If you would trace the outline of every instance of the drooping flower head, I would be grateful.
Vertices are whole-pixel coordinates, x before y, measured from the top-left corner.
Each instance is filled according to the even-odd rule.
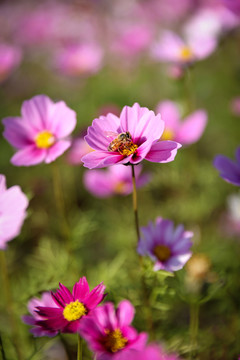
[[[22,321],[27,324],[34,326],[30,330],[31,333],[36,337],[46,336],[51,337],[56,336],[59,332],[56,330],[47,329],[39,325],[38,326],[38,321],[45,319],[37,313],[38,309],[39,306],[44,307],[48,307],[57,308],[57,306],[54,301],[50,292],[44,292],[39,300],[39,298],[32,298],[28,303],[28,310],[31,315],[26,315],[22,317]]]
[[[54,331],[58,331],[66,333],[74,333],[78,331],[82,319],[87,318],[91,313],[104,298],[107,294],[104,294],[105,286],[101,283],[90,292],[88,283],[85,277],[83,277],[74,285],[72,294],[63,284],[59,283],[59,288],[55,293],[51,293],[55,304],[54,306],[38,306],[36,309],[37,313],[43,320],[37,321],[37,325],[47,330]]]
[[[14,46],[7,44],[0,44],[0,82],[4,81],[19,64],[21,60],[22,56],[22,53],[20,49]]]
[[[132,173],[130,167],[124,166],[115,165],[106,170],[98,170],[100,169],[92,170],[87,170],[84,174],[83,181],[85,186],[87,190],[95,196],[102,198],[109,197],[115,195],[127,195],[131,193],[133,188],[132,181]],[[150,174],[145,174],[141,175],[142,165],[137,165],[135,170],[136,182],[137,187],[143,186],[150,181]]]
[[[140,351],[133,350],[129,350],[128,352],[122,354],[119,358],[119,360],[179,360],[178,356],[174,354],[167,354],[159,345],[155,344],[150,344],[147,346],[142,350]]]
[[[27,166],[39,164],[40,162],[50,163],[65,152],[71,146],[71,141],[65,137],[70,135],[76,124],[76,113],[72,110],[62,101],[55,103],[48,97],[44,95],[38,95],[29,100],[23,102],[21,111],[22,117],[10,117],[3,119],[5,129],[3,134],[10,144],[18,150],[11,159],[12,164],[19,166]]]
[[[90,348],[95,354],[97,360],[120,360],[122,355],[130,350],[141,350],[144,348],[147,338],[147,333],[142,333],[138,334],[136,330],[130,325],[134,316],[134,308],[130,302],[125,300],[121,301],[116,311],[114,309],[114,305],[111,303],[107,303],[97,308],[90,317],[86,318],[81,324],[79,331],[81,335],[87,342]]]
[[[142,235],[139,242],[138,249],[138,253],[143,256],[148,256],[155,262],[154,269],[155,271],[160,270],[164,270],[172,272],[182,269],[186,262],[188,261],[192,254],[190,250],[192,243],[190,240],[194,234],[189,231],[185,231],[183,225],[178,225],[176,229],[174,229],[174,225],[172,221],[158,217],[155,224],[151,222],[145,227],[141,228]]]
[[[220,172],[220,176],[226,181],[233,184],[233,185],[240,186],[240,147],[238,147],[236,151],[236,162],[235,162],[227,157],[222,155],[217,155],[214,160],[214,165],[216,169]]]
[[[105,116],[101,116],[93,121],[92,125],[88,129],[88,133],[85,139],[91,148],[96,150],[86,155],[82,159],[84,166],[90,169],[97,168],[101,168],[116,164],[138,164],[144,159],[153,162],[165,163],[174,160],[177,150],[181,145],[173,141],[159,141],[164,130],[164,123],[161,119],[160,114],[156,115],[148,109],[139,106],[136,102],[132,107],[124,106],[119,118],[111,113]]]
[[[204,38],[199,37],[197,38],[195,37],[184,40],[178,35],[170,31],[164,31],[157,42],[153,44],[152,51],[152,57],[157,61],[165,62],[169,63],[178,64],[182,66],[185,66],[197,61],[201,60],[209,56],[215,49],[217,45],[217,41],[214,37]]]
[[[13,186],[7,189],[6,184],[6,179],[4,175],[0,175],[0,249],[5,249],[7,245],[7,242],[13,239],[20,234],[21,228],[23,223],[26,216],[26,210],[28,206],[28,201],[27,197],[21,190],[19,186]]]
[[[202,110],[197,110],[191,114],[186,117],[182,122],[181,120],[180,111],[176,104],[171,101],[167,100],[158,104],[156,112],[161,114],[162,118],[165,123],[165,129],[162,138],[168,140],[173,140],[178,142],[184,145],[188,145],[198,141],[202,134],[205,128],[207,121],[207,115],[206,111]]]

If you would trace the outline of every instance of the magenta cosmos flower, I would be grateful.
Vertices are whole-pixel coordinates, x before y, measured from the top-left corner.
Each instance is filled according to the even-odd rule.
[[[144,159],[153,162],[163,163],[173,161],[178,149],[181,145],[173,141],[159,141],[164,130],[164,123],[161,119],[160,114],[156,115],[148,109],[139,106],[136,102],[132,107],[126,106],[123,109],[119,117],[110,113],[97,119],[93,120],[92,126],[88,127],[88,133],[85,139],[91,148],[95,150],[82,158],[85,167],[91,169],[96,168],[100,168],[116,164],[137,164]]]
[[[20,49],[14,46],[13,46],[6,44],[0,44],[0,82],[4,81],[20,63],[22,57],[22,53]]]
[[[147,338],[147,333],[142,333],[138,334],[136,330],[130,325],[134,316],[134,308],[130,302],[124,299],[119,305],[115,313],[113,303],[107,303],[97,308],[90,317],[86,318],[81,324],[79,331],[81,335],[87,342],[90,348],[95,354],[97,360],[117,360],[121,358],[122,354],[132,349],[137,350],[141,350],[144,348]]]
[[[29,331],[36,337],[46,336],[51,337],[58,335],[58,331],[49,329],[49,330],[43,327],[38,325],[38,321],[43,320],[44,320],[44,317],[40,316],[38,313],[38,308],[39,306],[44,307],[48,307],[57,308],[57,306],[52,297],[51,293],[49,292],[44,292],[39,300],[39,298],[32,298],[28,303],[28,310],[31,315],[26,315],[22,317],[23,322],[29,325],[31,325],[34,327]]]
[[[167,62],[182,65],[184,66],[203,59],[209,56],[215,49],[217,45],[217,40],[213,37],[206,38],[196,37],[190,38],[185,41],[178,35],[170,31],[164,31],[161,36],[159,40],[153,45],[152,51],[152,55],[155,60],[163,62]]]
[[[155,226],[151,221],[146,227],[141,228],[142,235],[140,238],[138,248],[138,253],[143,256],[147,255],[155,262],[154,269],[155,271],[160,270],[164,270],[172,272],[182,269],[185,264],[190,258],[192,254],[190,250],[192,243],[190,240],[194,234],[189,231],[184,231],[183,225],[178,225],[176,229],[174,229],[174,225],[172,221],[158,217],[156,220]]]
[[[9,117],[2,120],[5,127],[3,135],[7,139],[9,143],[17,149],[16,153],[11,159],[12,164],[18,166],[27,166],[39,164],[40,162],[50,163],[65,152],[71,146],[71,141],[66,138],[74,130],[76,123],[76,113],[72,110],[62,101],[55,103],[48,97],[44,95],[38,95],[23,103],[21,111],[22,117]]]
[[[131,193],[133,188],[132,181],[132,175],[131,168],[126,166],[115,165],[106,170],[87,170],[84,174],[83,181],[86,188],[90,193],[97,197],[104,198],[109,197],[113,195],[127,195]],[[141,175],[142,167],[141,165],[137,165],[135,169],[136,183],[137,187],[143,186],[150,181],[150,174],[145,174]]]
[[[129,350],[128,352],[122,354],[119,360],[179,360],[179,358],[174,354],[166,354],[162,348],[159,345],[155,344],[150,344],[147,346],[142,350],[140,351],[133,350]]]
[[[220,175],[224,180],[237,186],[240,186],[240,147],[238,147],[236,151],[236,162],[235,162],[227,157],[222,155],[217,155],[214,160],[214,165],[216,169],[220,172]]]
[[[74,285],[72,294],[63,284],[59,284],[60,289],[55,292],[57,293],[52,293],[52,297],[55,303],[55,306],[38,306],[36,311],[38,315],[45,319],[37,321],[37,325],[47,330],[64,332],[65,333],[74,333],[78,331],[81,320],[88,317],[91,312],[104,298],[107,294],[104,294],[105,286],[101,283],[90,292],[89,290],[89,286],[85,277],[83,277]]]
[[[13,239],[20,234],[21,228],[23,223],[26,216],[26,210],[28,206],[28,200],[25,194],[21,190],[19,186],[14,186],[7,189],[6,186],[6,179],[4,175],[0,175],[0,249],[5,249],[8,241]]]
[[[198,110],[189,115],[182,121],[181,119],[180,112],[177,106],[174,102],[166,100],[158,104],[156,112],[161,114],[162,118],[165,123],[165,128],[164,132],[162,136],[163,139],[173,140],[178,142],[184,145],[188,145],[198,141],[202,134],[206,126],[207,120],[207,115],[206,111],[202,110]]]

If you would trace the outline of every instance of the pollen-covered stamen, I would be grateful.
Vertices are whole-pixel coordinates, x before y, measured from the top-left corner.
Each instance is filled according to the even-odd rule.
[[[172,140],[174,138],[174,134],[172,130],[168,129],[165,129],[162,135],[160,140]]]
[[[128,339],[124,337],[123,337],[122,333],[120,329],[115,329],[114,331],[106,330],[105,329],[106,336],[103,341],[103,344],[106,350],[110,352],[114,353],[124,348],[126,345],[128,341]]]
[[[42,149],[51,147],[54,143],[55,142],[55,138],[53,134],[51,132],[47,131],[42,131],[36,136],[35,141],[37,147]]]
[[[190,47],[186,46],[183,46],[180,51],[180,58],[183,60],[189,61],[190,60],[193,58],[193,53]]]
[[[154,255],[155,254],[159,261],[163,262],[169,259],[171,255],[171,251],[170,250],[167,246],[163,245],[156,245],[153,251]]]
[[[71,302],[64,307],[63,314],[64,318],[69,321],[74,321],[79,319],[83,316],[87,314],[87,310],[85,306],[80,302],[77,299],[75,302]]]

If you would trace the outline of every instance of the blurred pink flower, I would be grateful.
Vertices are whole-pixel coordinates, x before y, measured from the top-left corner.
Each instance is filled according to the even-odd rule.
[[[28,200],[25,194],[21,190],[19,186],[13,186],[7,190],[6,185],[6,179],[4,175],[0,175],[0,249],[5,249],[7,245],[7,242],[13,239],[20,234],[21,228],[23,223],[26,216],[26,210],[28,206]]]
[[[129,24],[121,23],[121,26],[116,27],[114,24],[114,28],[116,33],[113,39],[112,44],[112,50],[117,53],[124,57],[129,57],[138,55],[142,52],[147,49],[150,44],[152,39],[153,33],[149,25],[150,24]]]
[[[56,292],[51,294],[55,304],[50,306],[43,305],[37,306],[35,312],[42,318],[36,324],[44,329],[66,333],[75,333],[78,331],[81,321],[88,318],[91,313],[104,298],[107,294],[104,294],[105,286],[101,283],[90,292],[88,283],[85,277],[83,277],[74,285],[72,294],[63,284],[59,283],[60,288]]]
[[[232,113],[237,116],[240,116],[240,96],[236,97],[232,100],[230,105]]]
[[[193,143],[199,140],[202,135],[207,123],[207,114],[205,110],[197,110],[191,114],[186,117],[182,122],[180,112],[176,104],[169,100],[165,100],[157,105],[156,113],[160,113],[165,124],[165,129],[162,138],[165,140],[173,140],[178,142],[184,145],[188,145]]]
[[[226,234],[231,236],[240,235],[240,193],[236,194],[234,194],[230,195],[227,199],[227,213],[223,214],[220,220],[220,224],[221,228]]]
[[[57,306],[52,298],[51,293],[49,292],[44,292],[41,298],[32,298],[28,303],[28,310],[31,315],[26,315],[22,317],[22,321],[27,324],[33,326],[33,328],[29,331],[36,337],[46,336],[51,337],[58,335],[58,331],[47,329],[39,325],[38,326],[38,321],[44,319],[44,318],[40,316],[37,312],[39,306],[57,308]]]
[[[68,46],[59,51],[56,57],[56,66],[58,70],[65,74],[70,76],[89,75],[97,73],[101,68],[103,64],[103,51],[99,45],[92,43],[85,43],[83,44]]]
[[[124,106],[119,118],[111,113],[106,116],[100,116],[100,118],[93,120],[92,126],[88,127],[88,133],[85,139],[91,148],[93,148],[95,151],[85,155],[82,159],[84,166],[90,169],[97,168],[101,168],[116,164],[138,164],[144,159],[153,162],[166,163],[174,160],[177,152],[181,145],[173,141],[159,141],[164,129],[164,123],[161,119],[160,115],[155,115],[153,111],[139,106],[136,102],[132,107]]]
[[[138,334],[136,330],[130,325],[134,316],[134,306],[128,301],[123,299],[118,306],[117,310],[115,312],[113,303],[106,303],[95,310],[90,317],[84,319],[81,324],[79,331],[81,335],[87,342],[90,348],[96,354],[96,360],[119,360],[123,354],[132,349],[139,350],[143,349],[147,340],[147,333],[142,333]]]
[[[222,0],[222,2],[224,5],[225,6],[234,13],[239,16],[240,14],[240,4],[239,0]]]
[[[62,154],[71,146],[71,141],[65,138],[70,135],[76,124],[76,113],[72,110],[62,101],[55,103],[48,97],[44,95],[38,95],[24,102],[21,109],[22,117],[10,117],[3,119],[5,129],[3,134],[10,144],[18,150],[11,159],[12,164],[18,166],[28,166],[38,164],[42,162],[49,163],[53,161]]]
[[[94,151],[87,143],[84,139],[84,137],[82,136],[78,138],[76,138],[74,139],[70,148],[67,154],[67,156],[66,158],[68,163],[72,165],[81,165],[83,164],[82,159],[83,156],[93,151]]]
[[[102,198],[109,197],[115,195],[129,195],[132,191],[132,179],[131,168],[127,166],[114,165],[106,170],[87,170],[84,174],[83,181],[85,186],[87,190],[95,196]],[[140,175],[142,168],[141,164],[135,167],[136,183],[137,187],[143,186],[149,182],[151,177],[150,174],[146,174]]]
[[[121,110],[117,105],[113,104],[108,104],[101,106],[98,110],[97,112],[99,117],[100,116],[102,115],[105,116],[109,113],[111,113],[117,116],[119,116],[121,111]]]
[[[118,360],[179,360],[178,356],[174,354],[166,354],[162,348],[159,345],[155,344],[149,344],[149,345],[144,348],[144,349],[140,351],[134,350],[129,350],[128,352],[124,353],[120,356]]]
[[[183,225],[178,225],[174,231],[173,223],[172,221],[158,217],[154,225],[151,221],[146,227],[142,227],[141,230],[142,235],[140,238],[137,251],[142,256],[148,256],[155,262],[154,269],[155,271],[160,270],[165,270],[171,272],[177,271],[183,268],[183,267],[190,258],[192,254],[190,250],[192,243],[190,240],[194,234],[189,231],[185,231]]]
[[[210,55],[215,49],[217,45],[216,39],[212,37],[210,38],[190,38],[185,41],[178,35],[170,31],[164,31],[161,35],[158,41],[153,44],[151,52],[153,57],[156,61],[167,62],[175,64],[184,65],[188,65],[196,61],[202,60]]]
[[[17,47],[7,44],[0,43],[0,83],[5,80],[20,63],[22,56],[22,54],[21,50]]]

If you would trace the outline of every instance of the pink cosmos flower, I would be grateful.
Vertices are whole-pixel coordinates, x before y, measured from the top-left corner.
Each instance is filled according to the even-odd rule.
[[[56,293],[52,293],[52,297],[55,303],[55,306],[38,306],[36,311],[38,315],[44,319],[37,321],[37,325],[47,330],[54,331],[58,331],[66,333],[74,333],[78,331],[82,319],[88,318],[92,311],[104,298],[107,294],[104,294],[105,286],[101,283],[90,292],[89,290],[89,286],[85,277],[83,277],[74,285],[72,294],[63,284],[59,284],[60,289],[57,290]]]
[[[155,271],[160,270],[164,270],[172,272],[182,269],[185,264],[190,258],[192,254],[190,250],[192,243],[190,240],[194,234],[189,231],[184,231],[183,225],[178,225],[176,229],[174,230],[172,221],[158,217],[154,226],[153,222],[149,222],[148,226],[141,228],[142,235],[140,239],[137,251],[142,256],[148,255],[155,263],[154,268]]]
[[[222,2],[224,5],[225,6],[229,9],[234,13],[239,16],[240,16],[240,4],[239,0],[222,0]]]
[[[56,64],[58,69],[63,73],[70,76],[89,75],[97,73],[101,69],[102,65],[103,57],[103,52],[99,45],[92,43],[84,43],[86,44],[75,45],[69,46],[61,50],[56,58]]]
[[[17,47],[6,44],[0,44],[0,82],[4,81],[20,63],[22,57],[22,53],[20,49]]]
[[[155,344],[150,344],[143,349],[144,350],[138,351],[134,350],[130,350],[127,352],[122,354],[119,360],[179,360],[179,358],[174,354],[166,354],[162,348],[159,345]]]
[[[82,165],[82,157],[87,154],[93,151],[93,149],[88,145],[83,136],[73,139],[72,145],[67,154],[67,162],[72,165]]]
[[[178,142],[184,145],[188,145],[193,143],[199,140],[202,135],[207,123],[207,115],[206,111],[202,110],[198,110],[189,115],[181,122],[181,118],[179,109],[175,103],[168,100],[166,100],[158,104],[156,111],[156,113],[160,113],[165,124],[165,129],[162,138],[168,140],[173,140]]]
[[[90,317],[86,318],[81,324],[79,331],[81,335],[87,342],[90,348],[95,354],[97,360],[119,360],[123,354],[132,349],[137,350],[141,350],[144,348],[147,338],[147,333],[142,333],[138,334],[136,330],[130,325],[134,316],[134,308],[130,302],[126,300],[120,301],[120,303],[116,311],[114,309],[114,305],[111,303],[106,303],[95,310]]]
[[[240,116],[240,96],[236,97],[232,100],[232,101],[230,105],[232,113],[237,116]]]
[[[106,170],[87,170],[84,174],[83,181],[85,186],[87,190],[95,196],[102,198],[109,197],[113,195],[129,195],[132,191],[132,176],[130,167],[124,166],[115,165]],[[150,181],[150,175],[148,174],[140,175],[143,166],[139,165],[135,169],[136,183],[137,187],[143,186]]]
[[[152,56],[156,61],[167,62],[184,66],[203,59],[209,56],[215,49],[217,45],[217,41],[214,37],[204,38],[195,38],[195,37],[184,40],[179,36],[171,31],[164,31],[157,42],[153,45],[152,50]]]
[[[9,117],[4,119],[3,122],[5,129],[3,134],[10,144],[18,150],[11,159],[12,164],[18,166],[27,166],[39,164],[40,162],[50,163],[65,152],[71,146],[71,141],[66,138],[74,130],[76,123],[76,113],[72,110],[62,101],[55,103],[48,97],[44,95],[38,95],[23,103],[21,111],[22,117]]]
[[[85,167],[91,169],[96,168],[100,168],[116,164],[137,164],[144,159],[153,162],[163,163],[173,161],[176,155],[178,149],[181,145],[173,141],[159,141],[164,130],[164,123],[161,119],[160,114],[156,115],[148,109],[139,106],[136,102],[132,107],[126,106],[123,109],[119,117],[110,113],[106,116],[100,116],[100,118],[93,120],[92,126],[88,127],[88,133],[85,139],[91,148],[95,150],[82,158]]]
[[[38,309],[39,306],[46,307],[50,307],[57,308],[57,306],[52,298],[51,293],[49,292],[44,292],[39,300],[39,298],[32,298],[28,303],[28,310],[31,315],[26,315],[22,317],[23,322],[29,325],[31,325],[34,327],[29,331],[36,337],[46,336],[51,337],[58,335],[58,331],[49,329],[47,329],[39,325],[38,326],[38,321],[45,319],[37,313]]]
[[[7,245],[7,242],[13,239],[20,234],[21,228],[23,223],[26,216],[26,210],[28,206],[28,200],[25,194],[21,190],[19,186],[13,186],[8,189],[6,187],[6,179],[4,175],[0,175],[0,249],[5,249]]]
[[[234,185],[239,186],[240,186],[240,147],[238,147],[236,151],[236,162],[233,161],[227,157],[222,155],[217,155],[214,160],[214,165],[216,169],[220,172],[220,176],[226,181]]]

